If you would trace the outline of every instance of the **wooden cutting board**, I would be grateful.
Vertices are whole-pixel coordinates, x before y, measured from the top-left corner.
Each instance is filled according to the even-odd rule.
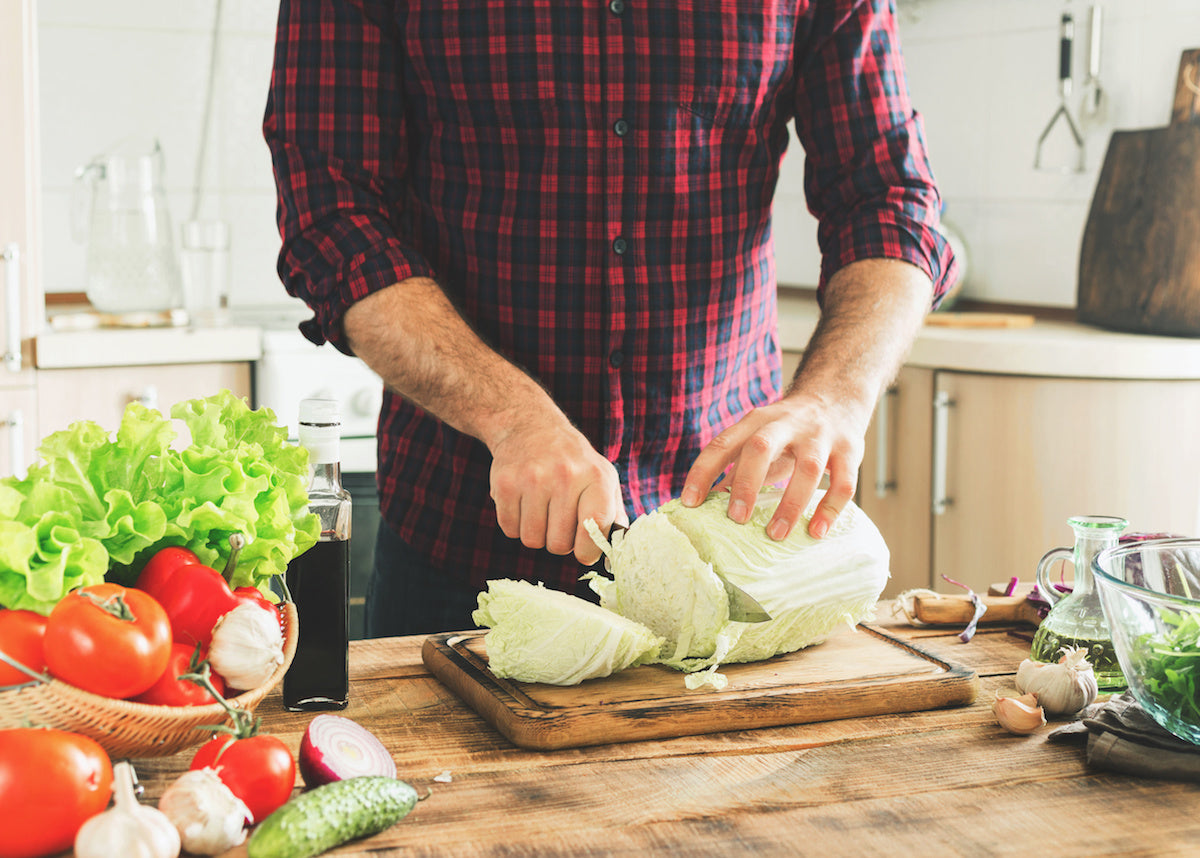
[[[853,630],[843,627],[822,644],[761,662],[721,668],[729,683],[724,690],[686,690],[683,673],[661,666],[644,666],[565,688],[495,678],[488,669],[483,631],[433,635],[424,642],[422,656],[426,667],[448,688],[514,744],[527,749],[548,750],[917,711],[971,703],[980,685],[975,672],[949,663],[875,628],[860,626]]]
[[[1200,49],[1185,51],[1181,60],[1171,124],[1167,127],[1113,132],[1099,176],[1081,244],[1076,317],[1083,322],[1130,332],[1200,337],[1200,205]]]

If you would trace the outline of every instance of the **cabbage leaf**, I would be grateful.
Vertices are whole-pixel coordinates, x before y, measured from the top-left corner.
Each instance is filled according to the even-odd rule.
[[[588,679],[605,676],[655,659],[664,641],[646,627],[578,597],[524,581],[501,579],[489,581],[487,591],[480,593],[473,619],[477,625],[491,627],[485,638],[489,668],[496,677],[556,685],[573,685]]]

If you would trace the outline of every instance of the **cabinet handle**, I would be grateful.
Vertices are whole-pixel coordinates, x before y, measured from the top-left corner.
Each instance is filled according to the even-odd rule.
[[[6,318],[5,322],[6,338],[3,358],[7,369],[11,372],[20,372],[22,368],[20,312],[20,251],[17,243],[9,243],[0,255],[4,261],[4,299]]]
[[[885,498],[890,490],[896,489],[897,485],[895,480],[891,479],[888,457],[890,442],[890,402],[900,393],[896,385],[887,389],[878,404],[876,414],[876,453],[875,486],[876,496],[881,499]]]
[[[932,478],[932,514],[937,515],[943,514],[948,506],[952,505],[953,500],[947,496],[947,469],[949,418],[950,408],[956,404],[947,391],[938,391],[935,395],[933,403],[934,415],[933,425]]]
[[[136,402],[149,409],[156,410],[159,408],[159,394],[156,385],[146,385],[140,392],[130,395],[126,402]]]
[[[9,429],[9,451],[10,473],[18,477],[23,477],[26,469],[24,459],[24,440],[23,436],[24,424],[22,411],[14,410],[1,424]]]

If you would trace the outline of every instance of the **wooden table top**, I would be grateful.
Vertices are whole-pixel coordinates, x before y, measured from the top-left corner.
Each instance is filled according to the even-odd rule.
[[[1013,673],[1028,651],[1029,627],[986,627],[967,645],[951,629],[913,628],[887,621],[878,624],[921,641],[921,646],[979,673],[982,692],[969,707],[548,752],[517,749],[449,692],[421,665],[422,636],[353,642],[351,704],[343,714],[371,729],[392,752],[401,778],[428,795],[405,820],[374,837],[326,853],[343,856],[570,856],[647,855],[997,856],[1200,855],[1200,791],[1198,785],[1101,773],[1088,768],[1082,746],[1047,742],[1048,727],[1031,737],[1013,736],[996,725],[989,706],[996,691],[1013,691]],[[187,768],[192,751],[135,762],[149,801]],[[309,716],[284,711],[277,692],[259,706],[264,730],[280,736],[296,751]],[[243,846],[226,857],[246,855]]]

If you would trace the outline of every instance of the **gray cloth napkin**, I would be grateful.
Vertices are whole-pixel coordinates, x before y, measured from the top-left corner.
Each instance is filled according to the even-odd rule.
[[[1074,722],[1055,729],[1048,736],[1049,740],[1065,742],[1087,740],[1087,763],[1096,768],[1140,776],[1200,782],[1200,746],[1177,737],[1157,724],[1141,707],[1129,691],[1108,700],[1085,707]]]

